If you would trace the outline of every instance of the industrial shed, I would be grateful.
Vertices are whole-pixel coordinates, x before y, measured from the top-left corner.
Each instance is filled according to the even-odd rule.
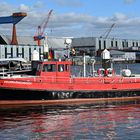
[[[35,49],[39,52],[40,56],[40,59],[42,59],[43,55],[43,48],[44,40],[41,40],[41,46],[38,46],[36,40],[35,42],[32,36],[20,36],[16,39],[18,39],[18,45],[10,45],[11,39],[11,37],[10,36],[2,35],[0,37],[0,58],[7,58],[20,57],[24,58],[29,61],[31,60],[31,55],[34,49]],[[65,38],[62,38],[48,37],[48,44],[49,48],[54,49],[55,49],[55,54],[57,57],[61,57],[61,56],[65,55],[66,51]],[[61,51],[64,50],[63,52]]]

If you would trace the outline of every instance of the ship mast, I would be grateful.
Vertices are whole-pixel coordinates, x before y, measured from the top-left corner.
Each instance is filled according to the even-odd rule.
[[[45,35],[44,42],[43,53],[43,57],[44,61],[47,60],[48,60],[49,50],[48,44],[48,40],[47,35]]]
[[[84,71],[83,76],[86,77],[86,61],[85,52],[83,55],[83,73]]]

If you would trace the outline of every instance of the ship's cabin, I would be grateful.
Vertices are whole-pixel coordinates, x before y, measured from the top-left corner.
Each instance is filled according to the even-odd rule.
[[[71,61],[46,61],[44,62],[39,62],[37,69],[37,75],[40,76],[46,76],[50,77],[48,76],[53,77],[51,76],[56,77],[70,77],[70,67],[72,63]]]

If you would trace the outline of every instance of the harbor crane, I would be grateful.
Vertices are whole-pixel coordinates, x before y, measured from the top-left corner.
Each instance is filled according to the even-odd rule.
[[[101,34],[100,38],[104,38],[107,39],[110,33],[115,25],[115,23],[113,23],[109,29],[102,35]]]
[[[53,11],[52,9],[51,9],[48,14],[47,19],[44,21],[46,22],[44,22],[40,25],[38,27],[38,35],[35,35],[34,37],[34,41],[38,41],[38,46],[40,46],[40,42],[43,38],[44,40],[44,33],[47,26],[49,22],[51,15]]]
[[[13,25],[12,38],[11,45],[18,45],[18,43],[16,33],[16,24],[22,20],[23,18],[27,16],[27,13],[21,12],[16,12],[18,13],[14,13],[10,16],[2,17],[0,17],[0,24],[8,24],[12,23]]]

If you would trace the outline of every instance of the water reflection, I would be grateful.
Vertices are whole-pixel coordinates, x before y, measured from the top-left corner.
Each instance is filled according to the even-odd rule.
[[[140,101],[136,101],[123,104],[125,103],[99,104],[84,105],[58,106],[36,106],[24,107],[0,108],[0,140],[41,140],[52,139],[61,140],[86,139],[84,140],[91,139],[107,140],[130,139],[139,139],[140,135]]]

